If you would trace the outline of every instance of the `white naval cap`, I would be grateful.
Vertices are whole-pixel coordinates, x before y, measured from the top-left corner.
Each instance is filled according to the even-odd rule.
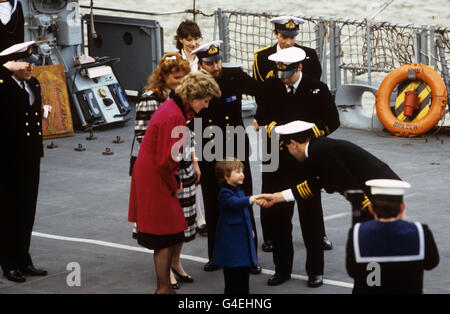
[[[315,124],[300,120],[296,120],[286,124],[275,127],[275,132],[280,135],[280,143],[282,140],[285,144],[289,144],[291,139],[297,142],[301,143],[305,142],[308,138],[320,136],[319,130]]]
[[[303,49],[296,47],[288,47],[290,48],[283,49],[269,56],[268,59],[276,63],[277,77],[280,78],[288,78],[294,74],[297,70],[299,63],[305,59],[306,55],[305,51]]]
[[[410,184],[404,181],[391,179],[375,179],[373,180],[368,180],[365,184],[370,187],[372,195],[382,195],[397,196],[401,196],[406,192],[404,191],[412,186]]]
[[[303,22],[305,21],[300,18],[295,17],[291,16],[279,16],[281,17],[277,17],[270,19],[270,22],[274,23],[275,27],[275,30],[279,32],[285,36],[290,37],[296,36],[299,32],[299,25],[305,23]]]
[[[198,48],[191,52],[191,54],[196,55],[201,60],[208,62],[213,62],[222,58],[221,54],[220,53],[220,45],[224,42],[221,40],[216,40],[218,41],[213,41],[202,45]]]
[[[0,52],[0,60],[4,63],[11,60],[16,60],[28,57],[32,54],[33,50],[33,47],[36,42],[37,41],[26,41],[28,42],[19,43],[12,46]]]

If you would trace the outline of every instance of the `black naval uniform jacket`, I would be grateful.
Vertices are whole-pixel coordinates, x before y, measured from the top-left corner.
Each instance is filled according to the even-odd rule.
[[[15,44],[22,43],[24,40],[24,18],[22,8],[20,1],[17,1],[17,5],[16,9],[13,13],[10,20],[5,26],[0,19],[0,51],[4,50]]]
[[[31,258],[29,254],[30,240],[34,221],[38,191],[40,167],[40,160],[43,155],[41,103],[41,94],[39,82],[33,77],[27,82],[35,97],[34,103],[30,106],[28,93],[22,89],[12,77],[12,73],[0,65],[0,104],[2,109],[0,121],[1,132],[4,136],[4,147],[8,148],[8,153],[3,155],[5,164],[0,183],[0,198],[2,202],[0,213],[0,263],[4,271],[8,271],[14,268],[21,268],[32,264]]]
[[[239,157],[237,154],[238,142],[235,135],[234,156],[226,156],[226,143],[230,141],[232,137],[227,133],[226,126],[234,127],[239,126],[244,127],[242,116],[242,94],[252,95],[254,96],[259,93],[262,84],[253,79],[249,76],[240,68],[228,68],[224,67],[222,70],[222,75],[217,81],[222,94],[220,98],[215,98],[210,101],[209,107],[204,109],[199,113],[198,118],[201,118],[203,131],[208,135],[212,126],[216,126],[220,128],[224,137],[223,146],[223,157]],[[204,158],[198,162],[202,173],[201,180],[202,193],[204,202],[208,236],[208,253],[210,260],[212,257],[217,223],[219,211],[217,198],[220,187],[217,182],[215,171],[215,161],[207,162]],[[245,159],[241,160],[244,165],[245,180],[242,189],[246,195],[252,195],[252,179],[249,160],[250,150],[250,144],[247,134],[245,134]],[[210,135],[210,138],[202,138],[202,150],[209,141],[211,146],[216,139]],[[255,227],[254,214],[250,205],[250,212],[253,225]],[[202,136],[197,133],[195,137]]]
[[[253,73],[253,77],[257,80],[263,82],[268,79],[274,76],[274,72],[276,68],[276,63],[268,59],[269,56],[277,52],[277,44],[265,47],[261,49],[254,52]],[[295,44],[295,46],[304,50],[306,54],[305,60],[302,62],[303,66],[302,72],[318,80],[320,80],[322,74],[322,70],[321,65],[315,50],[311,48],[302,46]]]
[[[357,224],[349,230],[346,251],[346,268],[348,273],[354,280],[353,294],[421,294],[423,287],[423,276],[424,270],[431,270],[439,264],[439,253],[431,231],[428,226],[417,222],[410,222],[398,219],[390,222],[383,222],[375,220]],[[373,266],[369,263],[378,263]]]
[[[272,157],[275,153],[271,152],[272,131],[275,126],[285,124],[295,120],[301,120],[313,123],[319,128],[322,135],[328,135],[338,128],[340,123],[338,112],[327,85],[320,81],[303,74],[294,95],[288,95],[286,86],[280,79],[270,78],[263,83],[263,93],[256,98],[258,106],[255,118],[260,126],[266,130],[271,139],[267,141],[266,150]],[[273,253],[276,273],[283,277],[287,277],[291,274],[293,262],[292,223],[294,208],[294,202],[275,204],[275,208],[261,208],[261,224],[265,241],[272,240],[274,244]],[[307,249],[306,270],[309,276],[322,275],[324,262],[322,239],[325,234],[320,194],[303,202],[299,206],[299,216],[303,238]],[[307,178],[311,175],[309,169],[298,162],[288,151],[281,142],[278,149],[279,155],[279,166],[275,172],[262,172],[262,193],[273,193],[287,188],[293,185],[301,178]],[[263,161],[264,165],[273,161]]]
[[[297,201],[307,199],[315,194],[320,194],[321,187],[325,189],[327,193],[331,193],[338,192],[342,194],[347,190],[358,189],[363,190],[366,196],[360,209],[368,213],[367,208],[368,203],[371,197],[370,188],[364,183],[368,180],[377,179],[392,179],[401,180],[399,176],[385,163],[362,148],[348,141],[330,138],[320,137],[310,141],[308,148],[308,158],[302,163],[312,172],[312,177],[304,181],[299,180],[299,184],[291,188],[293,194]],[[372,218],[370,214],[364,216]]]
[[[337,109],[327,85],[320,81],[303,74],[294,96],[287,94],[286,86],[280,79],[272,78],[264,82],[263,87],[263,92],[256,99],[258,106],[255,118],[260,126],[264,126],[269,135],[274,127],[288,123],[296,120],[300,120],[316,124],[322,135],[328,135],[337,129],[340,125],[339,116]],[[299,167],[298,163],[292,155],[280,144],[280,165],[277,173],[292,176],[294,175],[292,170]],[[266,149],[270,152],[270,144],[269,142]]]

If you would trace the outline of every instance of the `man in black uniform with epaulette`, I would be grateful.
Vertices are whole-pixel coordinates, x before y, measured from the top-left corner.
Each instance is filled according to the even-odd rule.
[[[305,59],[302,63],[302,73],[314,78],[320,80],[322,73],[321,65],[316,52],[314,49],[296,44],[296,38],[300,31],[299,26],[305,22],[302,19],[291,16],[282,16],[273,18],[270,21],[274,26],[273,34],[277,41],[276,45],[270,46],[270,45],[254,52],[253,73],[253,78],[262,82],[274,76],[276,69],[276,63],[268,59],[269,56],[283,49],[291,47],[298,47],[304,50],[306,54]],[[263,230],[263,240],[262,249],[266,252],[271,252],[273,249],[273,244],[272,237],[269,233],[268,227]]]
[[[6,64],[10,60],[15,60],[23,56],[21,52],[14,55],[0,57],[0,103],[2,110],[0,121],[1,128],[0,133],[5,135],[3,145],[10,150],[3,157],[4,169],[0,183],[0,199],[2,203],[0,213],[0,263],[5,277],[11,281],[22,282],[26,280],[24,275],[42,276],[48,274],[45,270],[35,267],[29,253],[30,244],[36,209],[40,170],[40,160],[43,155],[41,103],[41,95],[39,82],[32,75],[33,65],[20,62]],[[32,51],[28,49],[23,53],[28,54]]]
[[[362,148],[346,140],[334,139],[326,137],[317,137],[317,128],[315,124],[302,121],[294,121],[287,124],[275,127],[275,131],[289,152],[296,160],[310,170],[310,178],[299,177],[297,182],[288,189],[274,194],[270,205],[280,202],[289,202],[294,200],[302,202],[319,194],[323,187],[328,194],[337,192],[343,195],[350,190],[362,190],[365,196],[361,198],[360,208],[354,208],[358,212],[353,214],[353,224],[374,219],[368,210],[371,198],[370,188],[365,183],[366,181],[379,178],[400,180],[399,176],[385,163]]]
[[[215,98],[211,100],[207,109],[203,109],[198,116],[201,120],[203,131],[211,132],[210,138],[202,140],[203,148],[207,145],[216,145],[215,141],[220,140],[214,138],[213,129],[218,127],[223,135],[223,157],[237,157],[244,163],[244,171],[245,179],[242,187],[246,195],[252,195],[252,179],[249,160],[250,150],[250,141],[244,130],[245,126],[242,119],[242,94],[257,95],[262,87],[261,83],[251,78],[239,67],[222,67],[222,57],[220,53],[220,45],[223,41],[215,41],[202,45],[191,53],[199,58],[200,67],[210,73],[216,80],[222,92],[221,98]],[[215,161],[206,161],[204,157],[199,162],[201,173],[201,183],[208,237],[208,256],[210,261],[213,253],[217,222],[219,213],[217,199],[219,188],[215,173]],[[255,245],[257,245],[256,227],[252,207],[249,206],[255,237]],[[204,271],[211,271],[219,267],[208,262],[204,267]],[[227,145],[234,141],[234,153],[227,151]],[[262,269],[258,266],[251,268],[251,273],[258,274]],[[238,135],[232,131],[237,127],[241,127],[242,134]],[[238,138],[242,138],[244,136],[244,147],[240,146]],[[195,134],[200,137],[203,134]]]
[[[253,77],[257,80],[262,82],[274,76],[276,69],[276,63],[268,59],[269,56],[283,49],[294,47],[298,47],[304,50],[306,55],[303,64],[303,73],[316,79],[320,80],[322,74],[322,70],[320,62],[314,49],[302,46],[296,44],[296,37],[299,33],[299,26],[305,22],[302,19],[290,16],[283,16],[270,19],[270,22],[274,24],[274,29],[273,34],[277,40],[277,44],[263,48],[254,52],[253,73]]]
[[[270,139],[274,126],[301,119],[315,123],[320,130],[316,131],[318,136],[327,135],[337,129],[340,123],[338,112],[327,85],[302,73],[302,62],[305,58],[305,53],[301,48],[289,47],[269,56],[269,60],[274,61],[277,67],[275,73],[276,77],[266,80],[263,85],[263,92],[257,98],[258,107],[255,118],[258,125],[264,125]],[[275,275],[267,281],[269,285],[278,285],[289,279],[291,274],[293,259],[292,228],[292,219],[295,202],[280,204],[277,209],[261,209],[261,216],[262,228],[268,230],[274,243],[273,248],[273,257],[275,265]],[[325,234],[320,194],[312,198],[299,205],[299,214],[303,237],[307,251],[306,270],[309,276],[308,285],[313,288],[322,285],[323,267],[323,249],[332,247]],[[262,172],[262,193],[272,193],[289,187],[298,181],[298,173],[302,173],[303,177],[308,177],[309,169],[298,163],[281,144],[279,152],[279,168],[274,172]],[[272,145],[269,140],[268,151]]]

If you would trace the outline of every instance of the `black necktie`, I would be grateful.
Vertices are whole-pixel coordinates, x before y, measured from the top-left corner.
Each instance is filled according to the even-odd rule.
[[[290,89],[289,90],[288,95],[292,95],[293,97],[294,93],[294,87],[292,86],[288,88]]]
[[[25,87],[25,83],[23,80],[21,83],[23,90],[26,94],[27,96],[27,100],[29,101],[27,101],[29,105],[31,105],[30,102],[30,95],[27,91]]]

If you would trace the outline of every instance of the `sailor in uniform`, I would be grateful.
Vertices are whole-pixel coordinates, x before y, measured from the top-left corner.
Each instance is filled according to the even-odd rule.
[[[314,49],[295,44],[296,38],[300,31],[299,26],[305,22],[302,19],[290,16],[283,16],[279,17],[271,18],[270,22],[274,24],[274,29],[273,34],[277,40],[277,44],[263,48],[254,52],[253,72],[253,76],[255,79],[263,82],[269,78],[274,76],[276,69],[276,63],[268,59],[269,56],[283,49],[295,46],[304,50],[306,54],[303,64],[303,68],[302,72],[307,75],[320,80],[322,74],[322,70],[320,62]]]
[[[1,37],[0,46],[0,52],[15,44],[22,43],[24,40],[24,17],[21,2],[17,0],[0,0],[0,39]]]
[[[366,185],[370,187],[372,199],[369,209],[375,216],[375,220],[357,224],[349,230],[346,252],[346,268],[348,273],[354,280],[353,294],[423,294],[423,278],[424,270],[431,270],[439,264],[439,253],[431,231],[428,226],[417,222],[410,222],[405,220],[405,204],[403,200],[404,190],[410,188],[410,184],[399,180],[378,179],[367,181]]]
[[[364,184],[368,180],[382,178],[401,180],[399,176],[385,163],[362,148],[348,141],[317,136],[320,132],[315,124],[303,121],[294,121],[278,127],[273,130],[277,133],[291,155],[299,162],[310,170],[310,177],[306,179],[300,179],[288,189],[273,195],[273,203],[294,201],[301,202],[319,194],[323,187],[328,194],[337,192],[343,195],[349,190],[360,190],[364,192],[357,214],[354,214],[353,223],[372,220],[373,216],[368,210],[371,198],[370,188]]]
[[[223,152],[228,155],[222,157],[235,157],[240,159],[244,164],[245,181],[242,188],[246,195],[252,195],[252,179],[249,160],[250,150],[250,144],[248,136],[245,132],[245,150],[243,156],[238,153],[244,148],[239,146],[238,135],[231,132],[230,128],[240,127],[245,128],[242,118],[242,94],[257,96],[263,84],[251,78],[239,67],[226,67],[222,65],[222,56],[220,52],[220,45],[223,41],[214,41],[203,45],[190,53],[199,57],[199,66],[211,74],[216,80],[222,92],[222,96],[211,100],[208,108],[203,109],[198,116],[201,120],[203,133],[211,131],[216,127],[220,128],[223,139]],[[217,198],[220,187],[217,182],[215,171],[215,161],[206,161],[204,157],[199,163],[202,175],[201,184],[208,238],[208,255],[210,262],[213,254],[219,210]],[[203,148],[207,145],[214,146],[219,139],[214,139],[214,133],[210,133],[210,138],[202,140]],[[252,207],[250,206],[250,213],[255,235],[255,245],[257,245],[255,222]],[[208,262],[204,268],[205,272],[215,270],[219,267]],[[251,268],[251,273],[258,274],[262,269],[258,266]],[[232,142],[234,141],[234,153],[227,152],[227,148]],[[198,118],[194,123],[198,124]]]
[[[256,99],[258,106],[255,118],[258,124],[264,126],[270,139],[274,126],[287,123],[298,119],[305,120],[316,124],[319,129],[318,134],[326,136],[336,130],[340,124],[338,112],[327,85],[320,81],[303,74],[302,69],[302,63],[305,59],[306,54],[301,48],[289,47],[269,56],[269,60],[273,61],[276,65],[276,77],[266,80],[263,84],[263,92]],[[275,265],[275,275],[267,281],[269,285],[278,285],[289,279],[291,274],[293,259],[292,230],[292,219],[295,202],[277,205],[278,209],[269,209],[261,208],[261,222],[263,230],[268,231],[274,243],[273,248],[273,257]],[[303,237],[307,251],[306,269],[309,277],[308,283],[310,287],[316,287],[322,285],[323,265],[323,249],[331,249],[332,245],[325,234],[320,194],[299,203],[299,214]],[[299,174],[305,178],[309,177],[309,169],[296,161],[281,144],[279,150],[279,166],[276,172],[262,172],[262,193],[273,193],[287,188],[299,181]],[[268,140],[267,151],[270,151],[272,144]]]
[[[17,51],[10,51],[10,55],[5,55],[0,58],[0,102],[2,110],[0,122],[1,134],[6,134],[3,145],[11,149],[4,156],[4,169],[0,183],[0,197],[2,204],[0,211],[0,263],[5,277],[11,281],[22,282],[26,280],[24,275],[42,276],[48,274],[45,270],[35,267],[29,254],[31,235],[35,217],[40,171],[40,160],[43,155],[41,101],[41,91],[39,81],[31,75],[33,67],[30,63],[25,67],[8,70],[8,62],[4,67],[2,64],[10,60],[15,60],[31,53],[31,45]],[[26,63],[14,62],[11,67]]]

